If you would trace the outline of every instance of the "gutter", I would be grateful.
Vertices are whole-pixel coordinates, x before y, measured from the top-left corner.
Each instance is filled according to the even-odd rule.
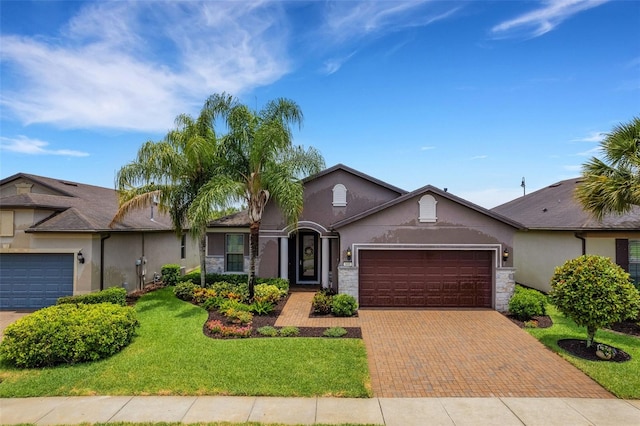
[[[102,235],[100,241],[100,249],[101,247],[100,254],[100,290],[104,290],[104,245],[105,247],[104,241],[110,238],[112,234],[105,234],[107,235]]]
[[[582,235],[581,233],[575,232],[574,235],[577,238],[581,240],[582,251],[582,255],[586,255],[586,240]]]

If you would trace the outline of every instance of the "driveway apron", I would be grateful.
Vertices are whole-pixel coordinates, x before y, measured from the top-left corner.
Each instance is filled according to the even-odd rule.
[[[485,309],[360,309],[358,318],[308,318],[313,293],[293,292],[275,326],[327,327],[331,326],[360,327],[367,350],[372,389],[375,397],[562,397],[585,398],[614,398],[611,394],[579,370],[545,347],[534,338],[496,311]]]

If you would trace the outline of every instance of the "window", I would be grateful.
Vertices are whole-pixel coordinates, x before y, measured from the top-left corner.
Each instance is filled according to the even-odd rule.
[[[185,259],[186,257],[186,234],[183,234],[181,238],[181,250],[180,248],[181,259]]]
[[[244,272],[244,235],[240,234],[226,234],[226,248],[225,252],[226,260],[226,271],[231,272]]]
[[[429,195],[424,195],[419,201],[419,222],[436,222],[437,218],[436,213],[436,206],[437,202],[433,196]]]
[[[629,273],[634,281],[636,285],[640,287],[640,240],[629,240]]]
[[[6,237],[10,237],[14,236],[14,211],[0,211],[0,236]]]
[[[347,204],[347,190],[345,186],[341,184],[336,184],[333,188],[333,207],[345,207]]]

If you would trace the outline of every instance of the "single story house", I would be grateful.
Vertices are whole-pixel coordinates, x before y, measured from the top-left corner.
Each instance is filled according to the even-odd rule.
[[[564,262],[584,254],[591,254],[609,257],[631,274],[636,283],[640,282],[640,207],[634,207],[631,212],[624,215],[607,215],[600,222],[582,208],[573,194],[581,179],[575,178],[559,182],[496,207],[491,211],[523,224],[524,228],[516,231],[514,244],[519,255],[514,260],[516,282],[547,292],[551,290],[550,281],[557,266],[561,266]]]
[[[505,311],[514,286],[513,259],[517,254],[513,238],[522,227],[518,222],[429,185],[414,191],[408,192],[346,166],[339,164],[304,180],[304,209],[296,226],[289,226],[275,203],[271,202],[266,206],[261,223],[259,238],[259,258],[256,266],[258,276],[288,278],[293,285],[316,285],[353,295],[362,307],[482,307]],[[249,242],[248,218],[245,211],[210,223],[207,235],[207,267],[209,272],[228,273],[246,273],[248,268]]]
[[[59,296],[83,294],[115,286],[122,286],[131,291],[152,280],[154,275],[160,273],[162,265],[175,262],[188,270],[199,266],[198,244],[187,235],[177,238],[168,216],[159,212],[157,206],[129,214],[123,222],[109,226],[118,208],[118,196],[116,190],[23,173],[19,173],[0,180],[0,309],[36,309],[54,304]]]

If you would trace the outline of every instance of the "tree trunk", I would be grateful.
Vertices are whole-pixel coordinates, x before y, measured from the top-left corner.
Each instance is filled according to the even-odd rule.
[[[591,347],[594,341],[596,330],[597,332],[597,328],[592,326],[588,326],[587,329],[587,347]]]
[[[205,278],[206,280],[206,232],[203,232],[200,237],[199,247],[200,261],[200,282],[201,287],[205,287],[206,283]]]
[[[260,222],[253,222],[250,226],[250,258],[248,279],[249,295],[249,300],[253,302],[254,295],[254,291],[256,279],[256,274],[255,265],[258,254],[259,234]]]

